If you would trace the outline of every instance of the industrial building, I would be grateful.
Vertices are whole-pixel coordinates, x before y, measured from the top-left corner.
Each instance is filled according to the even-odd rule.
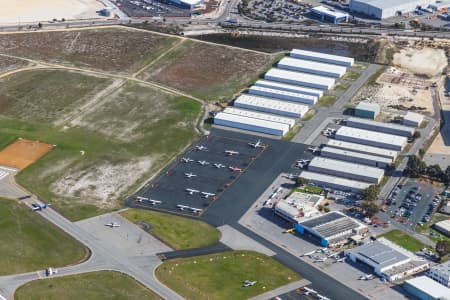
[[[331,147],[326,146],[321,149],[321,156],[328,158],[332,158],[355,163],[367,165],[384,169],[388,167],[392,161],[391,159],[383,157],[360,153],[348,150],[339,149]]]
[[[366,182],[358,181],[353,180],[339,177],[306,171],[302,171],[299,176],[318,186],[342,191],[355,192],[359,192],[369,187],[371,184]]]
[[[252,118],[248,117],[225,113],[220,111],[214,118],[214,124],[224,126],[240,129],[252,131],[266,134],[278,136],[284,136],[289,130],[289,125],[270,121]]]
[[[334,176],[341,176],[345,178],[376,184],[380,183],[384,175],[384,170],[374,167],[353,163],[316,156],[311,161],[308,166],[308,170],[314,172],[323,173]]]
[[[308,106],[300,104],[261,97],[254,96],[246,94],[243,94],[237,98],[234,102],[234,106],[237,107],[264,112],[276,114],[284,116],[296,118],[300,118],[309,111]]]
[[[396,281],[420,272],[425,271],[429,268],[429,264],[427,261],[420,259],[405,249],[383,238],[380,238],[375,241],[344,251],[344,253],[353,263],[360,262],[372,268],[374,273],[383,278],[391,282]]]
[[[344,66],[349,67],[353,65],[354,63],[354,59],[349,57],[334,55],[323,53],[304,50],[298,49],[293,49],[290,53],[290,57],[301,59],[314,61]]]
[[[363,118],[375,119],[378,115],[380,112],[380,107],[377,103],[359,102],[355,109],[354,115],[358,117]]]
[[[391,160],[391,164],[397,158],[398,152],[396,151],[370,146],[354,143],[336,140],[334,139],[329,139],[327,145],[327,146],[339,149],[349,150],[360,153],[378,156],[388,158]]]
[[[417,113],[409,112],[404,116],[403,121],[403,125],[407,126],[416,127],[420,127],[420,126],[422,123],[424,118],[423,115]]]
[[[264,79],[269,80],[290,84],[298,85],[318,89],[327,90],[332,88],[335,82],[334,78],[327,77],[292,71],[276,68],[272,68],[264,75]]]
[[[170,2],[180,7],[185,8],[192,9],[196,6],[201,4],[202,2],[203,4],[203,0],[170,0]]]
[[[275,122],[278,123],[287,124],[291,129],[295,124],[296,123],[295,119],[290,118],[277,115],[270,114],[247,110],[231,107],[227,107],[223,112],[225,113],[243,116],[251,118],[258,119]]]
[[[446,300],[450,299],[450,289],[425,276],[420,276],[405,281],[403,285],[404,290],[405,290],[412,296],[416,299],[423,300]]]
[[[424,7],[428,7],[428,5],[436,3],[436,0],[393,0],[389,1],[383,0],[351,0],[349,6],[349,11],[360,13],[373,18],[379,19],[383,19],[391,17],[403,15],[403,14],[414,11],[418,6]]]
[[[347,243],[349,239],[355,236],[365,236],[369,229],[364,225],[340,212],[331,212],[326,214],[308,219],[297,224],[295,226],[296,231],[301,234],[307,234],[317,239],[323,247],[333,247]]]
[[[338,23],[348,22],[349,16],[347,13],[342,12],[334,10],[334,9],[323,6],[318,6],[311,9],[311,13],[315,16],[317,16],[321,21],[326,22],[330,22],[334,24],[340,24]]]
[[[397,151],[401,151],[407,143],[407,137],[399,136],[383,133],[344,126],[339,128],[335,134],[335,139],[338,140],[362,144],[370,146],[379,147]]]
[[[427,275],[428,276],[434,280],[447,287],[450,287],[450,261],[448,261],[441,264],[432,267],[428,270]]]
[[[308,73],[316,75],[323,76],[339,78],[345,74],[348,68],[342,66],[336,65],[307,60],[300,59],[289,57],[285,57],[277,63],[277,67],[281,69],[292,70],[292,71]]]
[[[248,89],[249,94],[261,96],[273,98],[300,103],[311,105],[314,105],[318,100],[317,96],[314,96],[300,93],[284,91],[280,90],[274,89],[258,86],[253,86]]]
[[[315,96],[319,98],[323,96],[324,91],[319,89],[315,89],[304,87],[300,87],[302,86],[288,84],[272,81],[262,79],[257,81],[254,85],[254,86],[258,86],[285,91],[289,92],[300,93]]]
[[[450,237],[450,219],[446,219],[448,220],[445,220],[435,223],[433,226],[436,230],[448,237]]]
[[[390,123],[386,123],[369,120],[361,118],[356,118],[352,117],[346,120],[346,125],[348,126],[363,129],[375,131],[389,134],[402,136],[413,137],[415,129],[407,126],[396,124]]]
[[[294,224],[298,222],[303,219],[308,218],[319,215],[320,213],[317,209],[317,207],[324,198],[323,196],[310,194],[299,192],[294,192],[286,199],[281,200],[274,204],[274,213],[289,222]]]

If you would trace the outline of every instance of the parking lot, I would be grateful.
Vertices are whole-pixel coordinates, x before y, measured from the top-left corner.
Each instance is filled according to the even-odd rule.
[[[189,17],[191,14],[190,9],[178,7],[168,1],[153,1],[131,0],[125,0],[120,2],[120,9],[128,15],[132,17],[152,17],[159,16],[164,17],[168,16],[175,17]]]

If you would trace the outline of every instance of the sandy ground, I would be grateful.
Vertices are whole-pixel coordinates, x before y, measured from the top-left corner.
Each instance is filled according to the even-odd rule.
[[[52,145],[36,141],[22,139],[18,139],[17,141],[11,144],[5,148],[0,152],[0,165],[3,165],[16,168],[20,170],[25,168],[43,156],[50,151],[53,147]]]
[[[28,23],[42,21],[49,21],[54,18],[58,19],[65,18],[66,20],[99,18],[99,15],[95,12],[105,7],[104,6],[101,1],[93,0],[0,0],[0,24],[9,24]]]
[[[415,49],[411,48],[407,48],[394,55],[393,64],[402,68],[414,74],[420,75],[424,75],[430,77],[438,76],[447,65],[447,59],[444,50],[440,49],[424,48],[420,50]]]

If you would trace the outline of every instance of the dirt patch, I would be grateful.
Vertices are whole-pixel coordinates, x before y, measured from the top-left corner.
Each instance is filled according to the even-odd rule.
[[[129,188],[145,173],[149,171],[155,158],[153,155],[152,159],[146,158],[135,159],[131,161],[112,165],[106,162],[95,164],[86,168],[80,169],[69,169],[64,176],[53,184],[51,188],[54,193],[65,198],[72,197],[78,201],[83,201],[83,199],[89,199],[89,204],[93,204],[102,208],[109,208],[117,205],[117,201],[121,196]]]
[[[3,149],[0,153],[0,165],[3,165],[19,169],[20,170],[25,168],[30,165],[49,152],[53,147],[52,145],[44,143],[37,141],[22,139],[18,139],[17,141]]]
[[[425,48],[421,49],[407,48],[402,50],[398,53],[394,54],[393,64],[413,74],[429,76],[430,78],[438,75],[442,73],[443,69],[447,66],[447,58],[444,50],[440,49]]]
[[[438,134],[432,144],[429,148],[427,152],[427,154],[434,154],[449,155],[450,157],[450,146],[446,146],[444,142],[443,138],[441,134]]]
[[[8,57],[0,56],[0,73],[6,72],[11,70],[26,66],[27,64],[25,61],[13,58]]]

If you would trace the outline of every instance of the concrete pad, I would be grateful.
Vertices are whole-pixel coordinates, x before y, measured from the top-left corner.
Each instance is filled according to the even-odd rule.
[[[259,243],[245,235],[228,225],[224,225],[217,228],[221,233],[221,237],[220,242],[221,242],[234,250],[249,250],[261,253],[270,256],[274,256],[276,253]]]
[[[275,289],[251,298],[248,299],[251,300],[265,300],[272,299],[276,297],[281,294],[303,287],[310,284],[311,282],[305,279],[301,279],[303,280],[296,281]]]

